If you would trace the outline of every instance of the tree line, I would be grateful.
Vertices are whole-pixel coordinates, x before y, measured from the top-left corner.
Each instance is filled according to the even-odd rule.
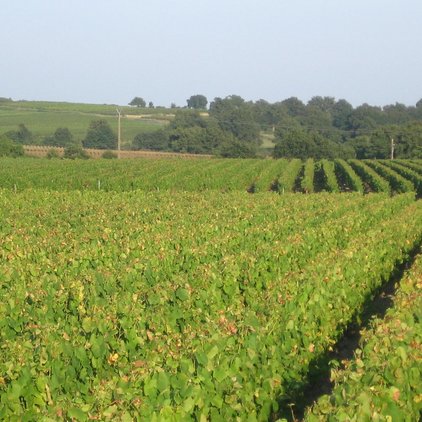
[[[297,98],[292,97],[280,102],[270,103],[264,100],[248,101],[237,95],[214,99],[209,105],[206,96],[194,95],[188,99],[186,108],[176,108],[174,118],[162,129],[140,133],[132,140],[132,148],[187,153],[204,153],[227,157],[254,157],[261,154],[263,134],[273,141],[272,155],[276,158],[337,158],[382,159],[389,158],[391,141],[395,143],[395,158],[422,158],[422,99],[413,106],[407,106],[398,103],[381,107],[364,104],[355,108],[344,99],[337,100],[332,97],[314,97],[306,104]],[[43,145],[71,148],[79,152],[84,148],[111,150],[117,148],[117,136],[106,120],[98,119],[91,122],[83,140],[76,140],[68,128],[60,128],[43,139]],[[34,143],[34,136],[24,124],[20,124],[17,129],[2,135],[0,142],[3,150],[11,150],[14,155],[18,154],[18,145]],[[133,106],[146,107],[146,102],[140,97],[135,97],[131,102]]]
[[[197,95],[187,100],[187,110],[183,109],[178,111],[174,120],[168,127],[157,132],[143,133],[136,136],[133,143],[135,149],[148,149],[198,153],[212,153],[229,157],[253,157],[259,153],[263,133],[269,134],[275,144],[273,157],[303,158],[389,158],[391,138],[396,145],[396,157],[408,158],[415,157],[422,158],[422,100],[418,101],[415,106],[408,106],[398,103],[381,107],[364,104],[355,108],[344,99],[337,100],[332,97],[315,96],[306,104],[297,98],[292,97],[280,102],[270,103],[264,100],[253,102],[236,95],[221,98],[217,97],[210,103],[207,118],[198,111],[205,112],[208,102],[205,96]]]
[[[87,159],[89,157],[83,148],[103,149],[108,152],[104,154],[104,158],[115,158],[115,155],[108,151],[117,149],[117,137],[107,121],[101,119],[91,121],[84,139],[80,140],[76,139],[68,128],[64,127],[58,128],[51,134],[44,138],[42,145],[54,147],[59,147],[64,148],[64,158],[69,158],[73,159],[78,158]],[[15,157],[24,155],[23,145],[29,145],[34,144],[34,134],[23,124],[19,124],[16,130],[9,131],[0,136],[0,156],[11,156]],[[47,157],[51,158],[59,156],[53,149]]]

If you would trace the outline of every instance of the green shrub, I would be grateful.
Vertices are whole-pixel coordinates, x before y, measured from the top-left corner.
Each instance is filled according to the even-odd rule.
[[[51,159],[60,158],[60,156],[56,149],[50,149],[47,154],[46,157],[46,158]]]
[[[3,156],[16,157],[25,155],[24,154],[24,150],[22,145],[17,144],[4,135],[3,135],[1,136],[0,137],[0,157]]]
[[[103,155],[102,153],[102,158],[107,159],[114,159],[118,158],[117,154],[114,152],[110,150],[106,150],[108,151],[104,151]]]
[[[64,158],[69,159],[87,159],[90,157],[89,156],[83,148],[76,146],[70,146],[64,149]]]

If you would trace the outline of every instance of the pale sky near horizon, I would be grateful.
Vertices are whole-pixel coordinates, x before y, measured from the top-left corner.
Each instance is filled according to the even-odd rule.
[[[10,97],[14,99],[126,104],[136,95],[157,105],[169,106],[173,102],[180,106],[186,106],[186,99],[195,94],[204,94],[210,102],[215,98],[235,94],[249,100],[264,99],[273,103],[295,95],[306,103],[314,95],[344,98],[355,106],[360,104],[385,105],[398,102],[413,106],[422,96],[422,0],[299,0],[293,1],[275,0],[127,0],[0,0],[0,97]]]

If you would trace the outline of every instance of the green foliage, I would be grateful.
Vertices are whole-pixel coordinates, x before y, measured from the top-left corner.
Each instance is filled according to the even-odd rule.
[[[222,99],[216,97],[212,103],[211,102],[209,113],[218,123],[223,130],[232,133],[238,140],[257,145],[260,145],[259,126],[254,120],[251,105],[245,102],[241,97],[234,95]]]
[[[415,190],[413,183],[402,176],[394,170],[386,166],[379,162],[374,160],[375,161],[366,161],[366,163],[385,179],[388,180],[393,191],[400,193],[405,192],[411,192]]]
[[[118,157],[116,153],[112,151],[108,150],[103,152],[101,157],[105,159],[117,159]]]
[[[274,158],[297,158],[304,159],[315,156],[316,146],[310,135],[306,130],[301,128],[289,129],[285,129],[282,127],[276,129],[276,144],[273,154]]]
[[[207,124],[206,120],[202,117],[198,111],[194,110],[177,110],[174,119],[170,122],[168,128],[171,129],[183,129],[195,127],[206,128]]]
[[[285,108],[289,116],[294,117],[300,117],[304,115],[306,111],[306,107],[304,103],[299,99],[296,97],[289,97],[281,102],[281,103]]]
[[[89,155],[85,152],[83,148],[78,146],[69,146],[64,149],[64,153],[63,158],[68,159],[74,160],[75,159],[88,159]]]
[[[313,159],[309,158],[306,162],[304,166],[304,175],[302,180],[301,181],[301,187],[304,193],[310,193],[314,192],[314,181],[315,167],[315,163]]]
[[[341,175],[341,177],[350,190],[362,193],[364,193],[364,187],[361,179],[356,173],[347,161],[340,159],[335,160],[335,165],[339,174]]]
[[[325,159],[323,159],[322,161],[321,159],[321,164],[324,176],[325,185],[325,189],[329,192],[339,192],[339,189],[335,172],[335,164],[333,161],[329,161]]]
[[[306,129],[305,127],[297,126],[293,128],[287,128],[283,125],[276,127],[275,137],[276,145],[274,149],[273,156],[276,158],[286,157],[284,158],[299,158],[303,159],[312,158],[318,159],[325,158],[329,159],[340,158],[354,158],[354,151],[349,147],[331,140],[325,137],[321,134],[315,131]]]
[[[334,343],[367,300],[393,272],[397,262],[401,262],[421,239],[422,207],[410,194],[390,198],[384,195],[280,195],[208,192],[177,195],[172,192],[64,192],[28,189],[23,191],[0,190],[2,221],[0,228],[0,275],[2,296],[0,311],[2,350],[0,357],[0,418],[7,419],[190,420],[276,420],[281,399],[292,403],[305,384],[312,364]],[[265,160],[251,160],[257,169]],[[240,159],[233,175],[245,164]]]
[[[17,157],[22,156],[24,155],[24,151],[23,146],[14,142],[5,135],[1,135],[3,136],[0,136],[0,157]]]
[[[49,136],[45,138],[44,143],[44,144],[49,146],[64,147],[62,148],[69,146],[77,144],[74,140],[74,139],[72,134],[68,128],[58,128],[54,133],[54,134]]]
[[[422,147],[422,123],[418,122],[413,122],[400,125],[382,127],[375,130],[369,134],[356,137],[346,143],[354,148],[358,159],[386,159],[390,158],[391,150],[390,151],[391,139],[394,139],[395,145],[395,158],[409,158],[413,157],[417,158],[421,155]]]
[[[225,132],[230,132],[238,139],[259,145],[261,136],[259,132],[272,133],[274,127],[283,126],[287,130],[293,130],[299,127],[323,139],[322,144],[315,140],[317,151],[304,159],[311,157],[315,159],[328,158],[388,158],[391,134],[396,142],[396,158],[422,158],[422,141],[421,136],[422,108],[419,101],[416,107],[397,103],[380,107],[375,107],[365,104],[355,108],[345,100],[319,96],[314,97],[306,104],[294,97],[275,103],[270,103],[261,99],[255,102],[247,102],[238,96],[233,95],[223,99],[217,98],[211,103],[210,114]],[[91,120],[100,116],[110,124],[115,124],[116,118],[115,105],[106,105],[19,101],[8,100],[1,102],[0,113],[0,126],[20,143],[40,144],[58,127],[68,127],[76,139],[82,139]],[[127,147],[132,139],[139,133],[162,129],[173,117],[175,107],[170,110],[162,107],[154,107],[150,102],[148,110],[142,107],[122,107],[122,142]],[[32,137],[20,140],[25,133],[17,134],[16,126],[21,123],[32,129]],[[268,154],[272,152],[263,148],[261,152]]]
[[[312,171],[311,160],[304,164],[300,159],[286,160],[231,158],[232,159],[198,157],[194,160],[169,158],[126,160],[121,160],[108,163],[104,160],[91,160],[85,163],[80,161],[78,163],[35,159],[13,160],[2,159],[0,166],[0,187],[12,188],[16,185],[24,188],[38,188],[58,190],[98,190],[98,180],[101,180],[101,189],[107,191],[131,191],[137,189],[148,191],[164,190],[181,191],[201,191],[205,190],[262,192],[267,191],[285,192],[311,190],[310,175]],[[381,177],[379,169],[375,170],[369,166],[370,162],[336,160],[327,165],[333,175],[332,185],[346,192],[399,192],[392,180]],[[402,168],[409,170],[401,176],[412,182],[413,189],[419,196],[422,167],[419,161],[400,160],[392,162]],[[316,191],[328,190],[324,168],[314,166],[313,185]],[[77,156],[82,150],[71,148],[68,156]],[[238,154],[241,146],[232,152]],[[207,135],[209,127],[203,134]],[[391,163],[383,162],[384,166]]]
[[[226,158],[231,157],[248,158],[256,156],[256,145],[248,142],[242,141],[228,131],[223,130],[214,118],[204,118],[195,110],[178,110],[174,118],[165,129],[160,131],[140,134],[135,137],[133,144],[134,149],[148,149],[170,151],[182,153],[202,153],[219,155]]]
[[[144,99],[140,97],[134,97],[129,104],[131,106],[141,107],[144,108],[146,107],[146,103]]]
[[[57,150],[55,149],[50,149],[47,154],[46,157],[48,159],[53,159],[60,158],[60,156]]]
[[[152,131],[139,133],[135,136],[131,147],[135,150],[140,150],[144,149],[149,150],[164,151],[168,150],[168,138],[167,131],[161,129],[161,130]]]
[[[251,158],[256,156],[257,151],[256,146],[243,142],[237,139],[230,139],[230,137],[226,137],[229,139],[222,143],[218,150],[218,154],[222,157],[227,158]]]
[[[187,104],[188,108],[199,109],[206,109],[208,102],[207,98],[203,95],[193,95],[188,99],[187,100]]]
[[[277,190],[282,193],[289,192],[293,192],[295,185],[301,170],[303,166],[302,161],[298,159],[292,159],[284,169],[284,170],[278,178],[277,183]]]
[[[304,421],[313,421],[326,420],[328,414],[331,420],[375,420],[384,421],[393,420],[418,420],[422,407],[422,378],[418,346],[422,340],[421,312],[422,306],[422,296],[420,292],[422,276],[422,255],[419,255],[406,276],[402,279],[394,301],[394,306],[388,310],[384,319],[376,319],[372,321],[370,328],[363,331],[360,348],[355,353],[355,359],[350,362],[345,369],[332,371],[335,385],[331,396],[323,396],[308,412]]]
[[[416,190],[418,198],[422,196],[422,174],[421,174],[405,165],[408,163],[406,161],[402,162],[398,162],[390,160],[386,160],[381,163],[391,168],[403,177],[412,182]]]
[[[364,162],[357,160],[349,160],[349,163],[357,174],[358,174],[365,183],[369,185],[369,186],[372,191],[378,192],[391,193],[391,187],[387,180],[381,176]]]
[[[6,137],[17,143],[22,144],[31,144],[33,140],[33,135],[31,131],[22,123],[20,123],[18,127],[18,130],[13,130],[6,133]]]
[[[170,150],[176,152],[197,153],[201,153],[206,152],[206,149],[204,148],[203,141],[204,130],[198,126],[193,126],[191,127],[181,127],[170,130],[168,134],[168,144]]]
[[[91,122],[89,127],[85,138],[82,142],[84,148],[105,149],[117,149],[117,137],[106,120],[100,119]]]
[[[45,138],[51,136],[58,127],[67,127],[71,132],[75,140],[81,140],[86,136],[86,132],[90,122],[100,116],[113,127],[117,127],[116,106],[108,105],[79,104],[44,102],[18,102],[12,101],[0,105],[0,126],[4,132],[15,132],[19,123],[24,123],[26,127],[31,129],[32,137],[30,144],[42,145]],[[122,145],[128,147],[134,136],[141,132],[158,130],[166,125],[171,118],[167,109],[159,108],[148,109],[149,117],[135,118],[137,114],[145,114],[145,110],[140,108],[127,106],[122,108],[122,123],[121,127],[122,137]]]

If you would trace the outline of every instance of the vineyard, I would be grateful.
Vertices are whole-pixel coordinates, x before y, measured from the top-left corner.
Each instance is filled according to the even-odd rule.
[[[417,420],[422,407],[421,372],[421,281],[422,201],[414,199],[422,193],[422,161],[233,160],[213,159],[183,160],[123,160],[71,161],[28,159],[1,159],[0,176],[0,420],[232,421],[321,420]],[[329,355],[353,324],[358,325],[367,306],[387,283],[398,283],[396,299],[384,318],[374,319],[362,335],[361,345],[349,362],[332,366],[332,391],[316,400],[315,406],[299,411],[295,405],[303,401],[311,380],[319,380]]]
[[[196,160],[172,159],[165,158],[157,159],[77,161],[29,159],[4,159],[0,159],[0,187],[21,190],[28,188],[38,188],[58,190],[85,190],[126,191],[141,190],[146,191],[169,190],[197,192],[206,190],[259,192],[272,191],[281,193],[294,192],[312,193],[317,192],[382,192],[391,194],[410,192],[415,192],[419,198],[422,194],[422,160],[369,160],[361,161],[355,160],[315,161],[311,158],[305,162],[297,159],[290,160],[222,159],[200,158]]]
[[[394,420],[416,420],[421,407],[422,387],[420,370],[422,334],[420,325],[422,302],[422,254],[401,282],[397,293],[395,306],[388,310],[385,319],[377,319],[373,321],[371,328],[363,332],[362,349],[356,350],[356,359],[350,362],[345,370],[334,372],[336,386],[331,397],[325,396],[321,398],[307,416],[307,420],[312,421],[326,420],[328,415],[334,420],[387,420],[387,414]]]

